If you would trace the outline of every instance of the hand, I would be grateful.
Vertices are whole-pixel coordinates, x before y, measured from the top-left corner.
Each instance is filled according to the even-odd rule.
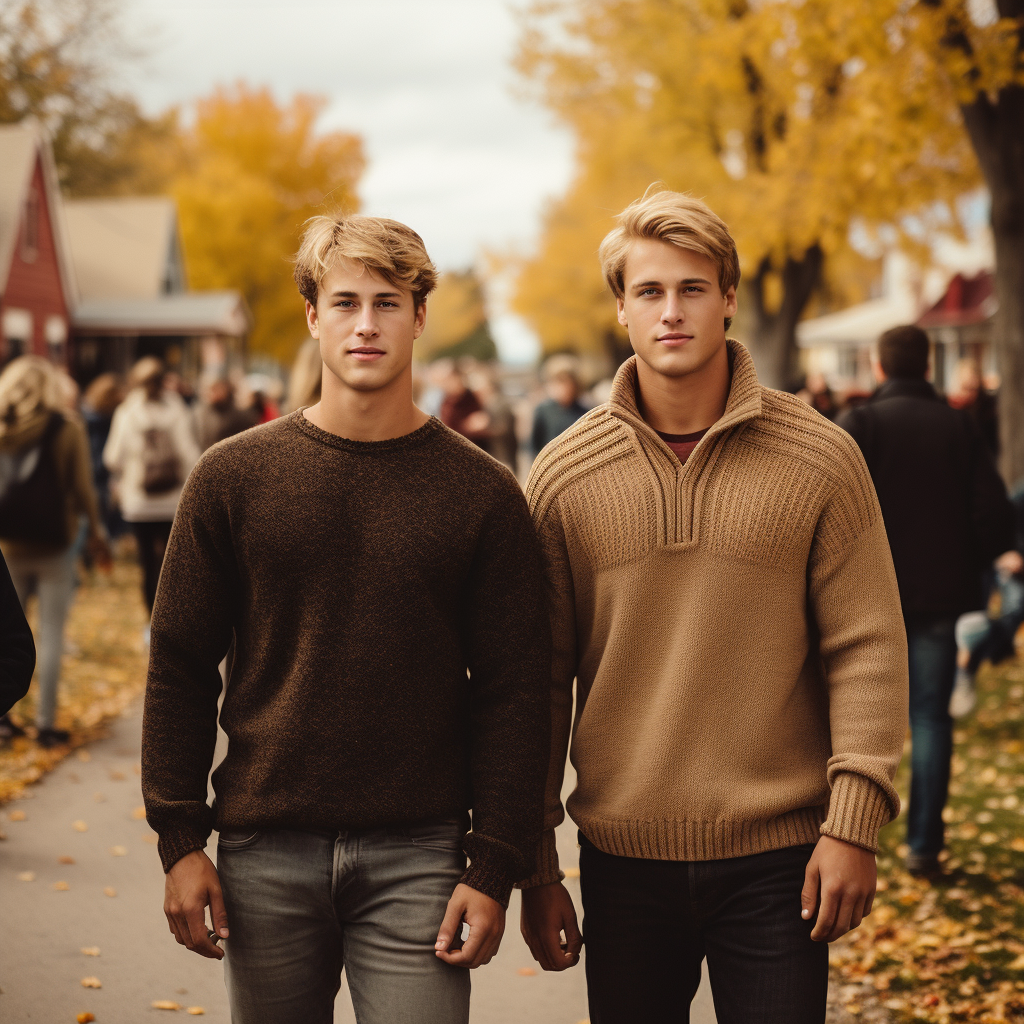
[[[817,843],[806,868],[804,885],[801,893],[802,917],[809,920],[818,907],[817,919],[811,934],[812,940],[832,942],[859,925],[864,917],[870,913],[876,891],[877,875],[875,853],[823,834]]]
[[[89,536],[87,543],[87,549],[90,556],[99,569],[105,573],[109,573],[112,568],[112,553],[108,541],[103,535],[97,533]]]
[[[497,901],[461,882],[456,888],[449,902],[435,944],[436,955],[449,964],[473,969],[489,962],[498,950],[505,926],[505,910]],[[469,925],[470,933],[461,949],[452,947],[460,935],[463,921]]]
[[[523,889],[522,893],[521,932],[534,958],[545,971],[561,971],[578,964],[583,943],[572,898],[561,882]]]
[[[215,867],[204,851],[194,850],[177,861],[166,875],[164,911],[171,931],[178,943],[205,957],[222,960],[224,952],[209,938],[204,909],[209,906],[214,929],[220,938],[228,938],[227,917],[218,875]]]
[[[1024,570],[1024,558],[1017,550],[1009,550],[998,557],[995,562],[996,569],[1001,571],[1008,575],[1020,575]]]

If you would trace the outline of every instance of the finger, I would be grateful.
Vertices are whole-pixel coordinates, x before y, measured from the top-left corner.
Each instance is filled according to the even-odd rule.
[[[820,887],[820,874],[812,857],[806,867],[804,883],[801,892],[801,915],[803,919],[810,921],[817,907]]]
[[[479,960],[487,946],[488,941],[493,937],[493,933],[478,924],[470,927],[469,935],[465,940],[461,952],[464,957],[467,966],[474,967],[479,965]]]
[[[873,889],[867,896],[865,901],[864,918],[871,914],[876,893],[875,889]]]
[[[447,906],[445,915],[441,924],[435,943],[435,949],[439,954],[450,949],[456,936],[461,929],[462,919],[464,908],[460,903],[450,900]]]
[[[849,931],[851,927],[851,923],[854,907],[854,900],[845,895],[838,908],[834,922],[829,934],[827,941],[831,942],[836,940]]]
[[[810,936],[813,941],[828,941],[828,937],[831,932],[839,907],[839,901],[836,894],[824,891],[820,895],[820,903],[815,924]]]
[[[583,937],[579,929],[577,920],[574,914],[562,923],[566,939],[565,953],[578,958],[583,946]]]
[[[211,888],[209,895],[210,901],[210,913],[213,929],[220,938],[227,938],[229,934],[227,913],[221,888],[217,886]]]
[[[205,917],[205,905],[186,909],[185,922],[189,939],[186,943],[189,949],[207,958],[219,959],[223,958],[224,952],[209,940]]]
[[[175,914],[169,911],[165,911],[166,916],[170,932],[179,944],[185,945],[185,941],[181,934]]]

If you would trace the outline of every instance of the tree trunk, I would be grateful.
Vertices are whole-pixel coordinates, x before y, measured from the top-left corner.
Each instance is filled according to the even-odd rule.
[[[996,255],[995,284],[999,307],[994,321],[993,342],[1001,381],[1000,400],[1001,471],[1010,488],[1024,481],[1024,87],[1013,86],[1001,90],[993,101],[983,93],[972,103],[963,107],[965,123],[991,195],[991,219]]]
[[[748,293],[752,301],[755,323],[750,348],[761,383],[774,388],[786,389],[794,386],[798,373],[796,327],[814,291],[821,282],[825,255],[817,242],[807,249],[799,260],[788,257],[781,271],[782,285],[782,299],[777,311],[771,312],[765,306],[765,283],[772,266],[770,257],[764,257],[749,285]]]

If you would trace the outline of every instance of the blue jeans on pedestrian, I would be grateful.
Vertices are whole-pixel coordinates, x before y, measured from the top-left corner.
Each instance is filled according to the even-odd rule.
[[[955,618],[926,622],[907,621],[909,672],[909,701],[911,736],[911,782],[907,824],[907,842],[912,854],[928,857],[938,854],[944,846],[944,828],[942,813],[947,800],[952,750],[952,721],[948,709],[956,673]]]
[[[828,945],[809,939],[815,922],[801,918],[801,892],[813,843],[757,854],[714,861],[670,861],[614,856],[598,850],[580,832],[580,862],[590,1021],[594,1024],[688,1023],[690,1005],[700,984],[702,961],[706,956],[718,1024],[824,1024],[828,981]]]
[[[468,1024],[471,975],[467,969],[448,965],[436,956],[433,946],[449,900],[466,866],[461,844],[468,824],[454,819],[415,825],[329,834],[289,830],[223,831],[219,837],[217,861],[228,918],[229,938],[224,940],[226,980],[233,1024],[331,1024],[344,968],[358,1024]]]

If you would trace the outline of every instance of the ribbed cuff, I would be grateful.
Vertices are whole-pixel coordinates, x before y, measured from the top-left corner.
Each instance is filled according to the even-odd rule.
[[[554,829],[549,829],[542,833],[538,848],[535,874],[517,884],[519,888],[524,889],[554,883],[560,881],[564,878],[564,873],[560,870]]]
[[[821,833],[871,851],[877,852],[879,829],[893,818],[893,809],[887,796],[879,786],[864,776],[844,771],[835,777],[830,798],[828,817],[821,827]]]
[[[158,844],[158,851],[161,859],[164,872],[167,873],[175,863],[190,852],[205,849],[209,835],[204,836],[198,831],[187,826],[176,829],[166,831],[160,834]]]

